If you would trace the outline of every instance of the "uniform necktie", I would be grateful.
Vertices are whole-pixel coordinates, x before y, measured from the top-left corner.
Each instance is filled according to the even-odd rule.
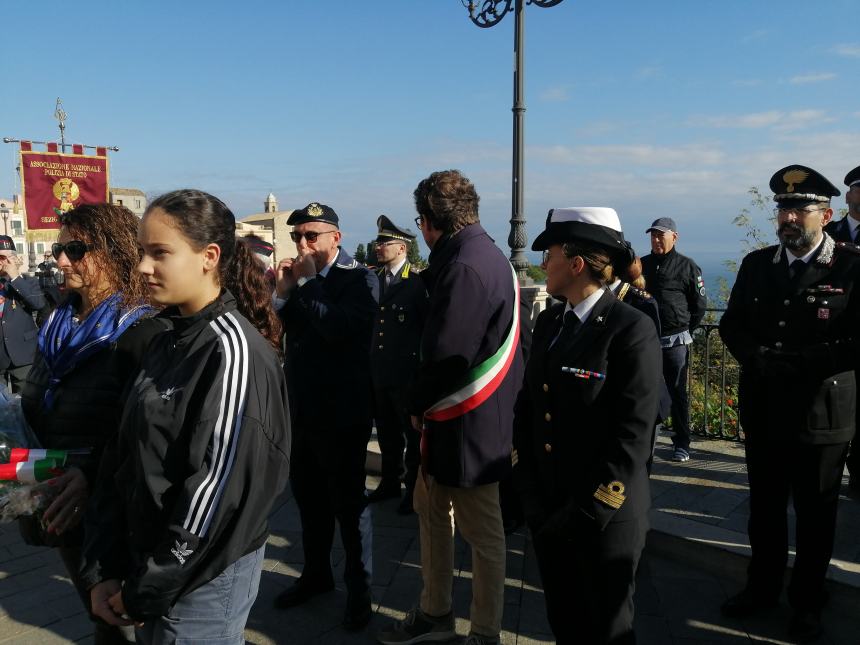
[[[389,271],[386,271],[385,278],[385,283],[386,287],[390,286],[391,282],[393,278],[393,274]]]
[[[550,345],[550,348],[562,339],[568,339],[574,336],[581,325],[581,322],[576,314],[572,310],[568,310],[565,314],[561,328],[556,336]]]
[[[796,259],[791,263],[790,268],[790,275],[792,279],[797,278],[803,274],[807,266],[806,262],[800,259]]]
[[[319,273],[316,275],[316,279],[320,281],[320,283],[324,282],[325,281],[325,277],[323,274]]]

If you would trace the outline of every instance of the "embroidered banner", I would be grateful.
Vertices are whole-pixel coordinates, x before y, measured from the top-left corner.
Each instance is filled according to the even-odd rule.
[[[30,230],[59,228],[59,215],[81,204],[105,202],[109,200],[109,163],[106,155],[96,156],[33,151],[22,145],[20,159],[24,205],[27,215],[27,226]]]

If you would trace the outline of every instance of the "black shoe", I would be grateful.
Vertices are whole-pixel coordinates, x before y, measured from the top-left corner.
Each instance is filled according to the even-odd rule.
[[[731,618],[746,618],[771,609],[777,606],[778,600],[775,598],[758,594],[748,589],[746,589],[729,598],[721,607],[721,611],[724,616]]]
[[[400,484],[399,480],[389,480],[383,479],[374,491],[369,494],[367,498],[368,503],[376,503],[388,499],[395,498],[400,496]]]
[[[816,611],[806,610],[796,610],[792,617],[789,628],[789,635],[795,640],[800,643],[807,643],[816,641],[823,633],[821,624],[820,613]]]
[[[407,490],[405,495],[402,499],[395,512],[399,515],[409,515],[414,513],[413,500],[413,491]]]
[[[356,631],[365,627],[369,622],[372,616],[371,597],[369,591],[364,593],[348,594],[346,609],[342,625],[347,631]]]
[[[285,609],[305,603],[313,596],[328,592],[334,589],[334,583],[332,579],[325,579],[321,580],[314,578],[308,578],[302,576],[297,580],[291,586],[276,597],[274,604],[275,608]]]

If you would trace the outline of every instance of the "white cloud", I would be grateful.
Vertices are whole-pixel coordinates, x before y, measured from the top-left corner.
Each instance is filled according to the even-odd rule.
[[[646,66],[639,69],[635,72],[635,78],[640,81],[649,80],[654,80],[663,77],[663,69],[659,66]]]
[[[790,78],[789,82],[796,85],[801,84],[808,84],[828,81],[835,79],[837,75],[831,72],[825,72],[823,73],[814,73],[802,75],[798,75]]]
[[[860,57],[860,43],[847,44],[840,44],[835,46],[830,50],[834,53],[841,56],[850,57]]]
[[[776,130],[792,130],[813,125],[832,122],[833,118],[828,116],[823,110],[802,110],[787,112],[774,110],[770,111],[735,115],[695,116],[688,119],[687,125],[695,127],[728,128],[748,129],[769,128]]]
[[[556,86],[545,89],[539,96],[539,100],[546,102],[564,102],[570,100],[569,89],[565,86]]]
[[[609,165],[614,167],[635,166],[655,166],[662,167],[673,166],[688,167],[692,165],[711,165],[720,164],[725,161],[725,154],[709,145],[693,144],[678,146],[630,145],[588,145],[571,147],[562,145],[528,147],[525,158],[541,163],[586,166],[600,166]]]
[[[754,87],[762,85],[762,81],[758,79],[738,79],[732,82],[733,85],[739,87]]]

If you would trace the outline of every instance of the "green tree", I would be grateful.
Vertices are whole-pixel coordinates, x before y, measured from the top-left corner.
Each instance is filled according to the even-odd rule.
[[[367,256],[364,244],[359,243],[354,254],[354,259],[358,262],[363,264],[366,263]]]
[[[368,243],[366,253],[366,262],[365,262],[367,266],[374,266],[378,264],[378,261],[376,253],[376,248],[375,243],[372,241]]]
[[[546,272],[538,265],[531,264],[527,270],[527,274],[533,281],[537,283],[541,283],[545,282],[546,278]]]
[[[411,241],[407,253],[407,259],[409,263],[417,268],[421,269],[427,266],[426,260],[421,255],[417,238]]]

